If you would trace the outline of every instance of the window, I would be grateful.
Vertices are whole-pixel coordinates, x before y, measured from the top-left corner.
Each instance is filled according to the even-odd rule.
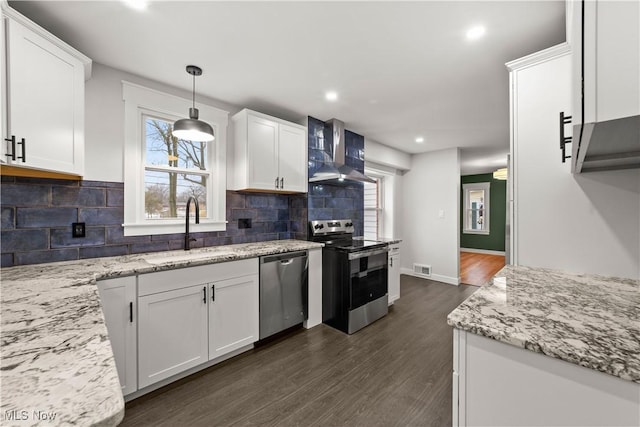
[[[216,231],[225,230],[226,171],[225,148],[228,113],[199,103],[200,117],[214,128],[215,140],[208,142],[201,142],[181,140],[173,137],[171,132],[173,123],[187,114],[191,101],[135,85],[123,81],[123,96],[125,103],[125,235],[130,236],[135,235],[179,233],[183,231],[187,200],[191,195],[198,199],[200,211],[200,224],[192,226],[194,231]]]
[[[383,179],[379,177],[375,177],[368,175],[376,181],[375,183],[364,183],[364,238],[373,240],[377,240],[379,236],[382,237],[380,232],[382,229],[382,216],[383,210],[382,187]]]
[[[464,202],[464,227],[463,232],[467,234],[489,234],[489,211],[490,189],[490,183],[487,182],[483,183],[463,184]]]

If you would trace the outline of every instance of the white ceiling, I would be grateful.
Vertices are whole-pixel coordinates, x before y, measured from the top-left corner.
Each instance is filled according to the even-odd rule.
[[[197,93],[236,105],[297,121],[309,115],[325,120],[335,117],[345,122],[347,128],[375,141],[412,153],[455,147],[462,147],[463,162],[508,152],[509,128],[508,73],[503,63],[565,41],[564,1],[471,1],[277,2],[158,1],[150,3],[145,11],[133,10],[120,1],[18,1],[10,5],[99,63],[188,90],[192,79],[184,72],[187,63],[202,67],[205,73],[196,80]],[[486,26],[486,36],[471,42],[465,38],[466,29],[479,24]],[[335,102],[325,101],[326,90],[336,90],[340,98]],[[417,135],[425,138],[423,145],[415,142]]]

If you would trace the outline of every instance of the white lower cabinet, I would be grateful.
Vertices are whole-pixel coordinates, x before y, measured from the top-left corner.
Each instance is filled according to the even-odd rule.
[[[454,328],[453,365],[453,426],[640,426],[640,384],[548,356]]]
[[[208,346],[207,303],[206,299],[207,285],[203,284],[141,297],[139,299],[139,384],[142,388],[208,361]]]
[[[123,395],[131,393],[137,390],[137,337],[136,276],[100,280],[97,284],[108,333],[108,337],[111,343]]]
[[[251,344],[259,339],[259,297],[258,258],[170,270],[140,275],[138,281],[139,330],[138,343],[138,384],[141,389]]]
[[[400,296],[400,244],[391,244],[388,256],[388,301],[389,305],[393,304]]]
[[[259,338],[259,284],[257,275],[250,275],[215,282],[210,286],[211,296],[209,307],[209,361],[232,351],[256,342]]]

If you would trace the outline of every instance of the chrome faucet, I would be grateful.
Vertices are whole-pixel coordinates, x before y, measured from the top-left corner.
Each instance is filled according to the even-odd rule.
[[[186,212],[185,219],[186,217],[185,228],[185,238],[184,249],[185,251],[190,250],[190,242],[197,240],[194,238],[190,238],[189,231],[189,219],[190,205],[193,200],[195,207],[195,224],[199,224],[199,204],[197,198],[190,196],[187,201],[186,208]]]

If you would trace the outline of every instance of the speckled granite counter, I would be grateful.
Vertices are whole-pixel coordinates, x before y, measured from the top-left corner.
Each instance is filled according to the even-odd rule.
[[[117,425],[124,417],[124,403],[97,291],[96,280],[212,263],[243,259],[278,253],[323,247],[317,243],[293,240],[283,240],[197,249],[189,252],[175,251],[14,267],[1,270],[1,334],[0,378],[1,382],[0,425],[34,425],[42,422],[48,425]],[[37,416],[50,418],[45,421],[39,420]]]
[[[640,280],[612,278],[594,275],[574,274],[537,268],[506,266],[495,277],[493,281],[479,289],[448,316],[449,325],[463,330],[619,377],[626,380],[640,383]]]
[[[392,238],[378,237],[378,238],[374,240],[383,243],[394,244],[401,243],[403,239]],[[359,235],[358,237],[354,237],[354,240],[371,240]]]

